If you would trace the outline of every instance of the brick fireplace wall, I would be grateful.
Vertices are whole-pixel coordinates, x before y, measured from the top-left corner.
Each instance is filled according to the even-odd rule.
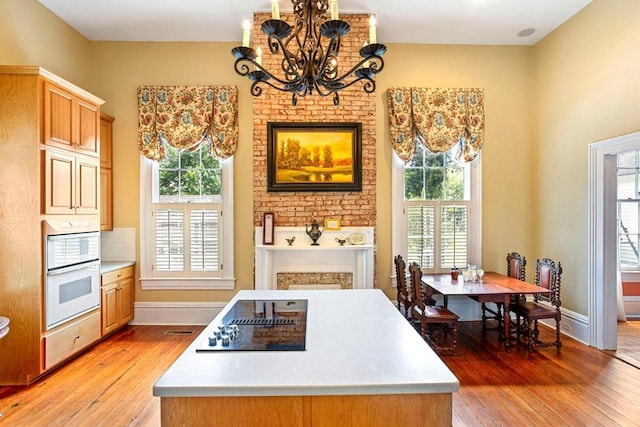
[[[376,156],[375,95],[363,92],[361,83],[340,91],[340,106],[334,106],[332,97],[322,97],[315,93],[299,99],[296,107],[291,106],[291,95],[264,85],[262,96],[253,98],[253,185],[254,225],[261,226],[264,212],[275,212],[275,226],[303,226],[311,223],[311,219],[340,218],[342,226],[376,226]],[[362,124],[362,192],[267,192],[267,122],[358,122]],[[360,60],[359,50],[369,36],[369,16],[341,14],[340,18],[351,25],[350,33],[343,39],[339,56],[340,70],[348,70]],[[279,69],[279,60],[268,52],[266,38],[260,28],[262,22],[270,18],[270,14],[263,13],[254,15],[252,34],[252,47],[262,46],[263,55],[262,62],[264,67],[274,71]],[[280,19],[286,19],[289,24],[294,24],[292,15],[282,14]]]

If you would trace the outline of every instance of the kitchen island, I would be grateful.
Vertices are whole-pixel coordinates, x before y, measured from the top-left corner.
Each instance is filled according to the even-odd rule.
[[[439,426],[452,425],[452,393],[460,389],[458,380],[442,361],[403,317],[381,290],[240,291],[155,384],[153,394],[161,398],[162,426],[190,425],[259,426],[366,426],[420,425]],[[306,300],[306,335],[303,350],[247,351],[201,351],[207,341],[216,331],[236,302],[246,300]]]

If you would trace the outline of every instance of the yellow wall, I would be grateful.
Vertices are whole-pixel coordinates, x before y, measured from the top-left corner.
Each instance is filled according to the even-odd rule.
[[[586,314],[586,231],[587,143],[638,130],[640,119],[638,111],[640,58],[634,54],[640,40],[640,2],[633,0],[597,0],[535,47],[388,45],[384,70],[379,76],[377,94],[377,272],[378,285],[391,297],[391,212],[390,208],[392,155],[387,128],[386,89],[391,86],[484,87],[486,96],[486,136],[483,154],[483,268],[505,271],[505,253],[516,250],[526,255],[529,260],[528,279],[533,280],[533,259],[546,255],[563,262],[563,306]],[[233,74],[230,48],[236,43],[89,43],[34,0],[3,0],[0,4],[0,64],[39,64],[106,100],[103,110],[116,117],[114,132],[114,183],[115,227],[139,227],[139,161],[136,144],[136,86],[156,84],[236,84],[239,88],[240,140],[235,162],[235,226],[237,290],[253,287],[252,188],[251,168],[252,116],[248,82]],[[233,292],[142,292],[137,288],[138,301],[226,301]]]
[[[534,166],[532,179],[535,184],[536,230],[535,257],[550,257],[561,261],[563,266],[562,289],[563,306],[579,313],[587,314],[587,196],[587,164],[588,144],[640,130],[640,57],[637,53],[640,45],[640,2],[636,0],[595,0],[593,3],[537,45],[534,49],[533,61],[536,66],[533,85],[536,96],[536,126],[534,146]]]
[[[92,92],[92,62],[91,58],[92,46],[90,42],[71,27],[35,0],[0,0],[0,63],[4,65],[38,65],[52,72],[86,90]]]

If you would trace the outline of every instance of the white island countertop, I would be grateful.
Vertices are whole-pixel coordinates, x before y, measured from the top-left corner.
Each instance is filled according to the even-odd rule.
[[[451,393],[459,390],[459,382],[450,370],[405,319],[381,290],[350,290],[240,291],[153,386],[153,394],[160,397],[231,396],[292,396],[442,393]],[[210,335],[236,300],[261,300],[282,299],[308,299],[306,351],[228,351],[196,352],[199,343]]]

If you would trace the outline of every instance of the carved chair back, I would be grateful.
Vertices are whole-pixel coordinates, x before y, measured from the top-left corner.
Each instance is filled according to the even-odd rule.
[[[511,252],[506,256],[507,264],[507,275],[525,282],[526,274],[526,258],[522,256],[516,252]]]
[[[548,302],[555,306],[558,311],[561,305],[560,294],[562,268],[559,261],[556,266],[554,261],[548,258],[544,258],[536,260],[535,268],[536,272],[535,277],[535,285],[551,290],[551,294],[535,294],[534,298],[536,302],[541,301]]]
[[[409,314],[412,304],[412,299],[409,293],[410,292],[406,282],[406,265],[401,255],[399,255],[394,258],[397,282],[397,307],[399,311],[403,312],[405,317],[409,318]]]
[[[397,284],[398,301],[402,300],[405,301],[409,299],[408,291],[406,283],[406,264],[401,255],[397,255],[394,259],[396,272]]]
[[[422,276],[422,272],[420,266],[416,262],[412,262],[409,267],[409,271],[411,280],[412,297],[412,301],[413,305],[417,306],[420,310],[424,310],[425,304],[423,299],[421,282]]]

